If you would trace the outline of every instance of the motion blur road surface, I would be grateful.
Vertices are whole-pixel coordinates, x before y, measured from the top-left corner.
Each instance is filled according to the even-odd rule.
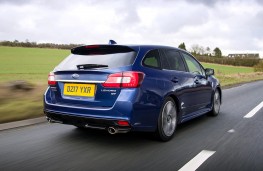
[[[232,170],[263,170],[263,108],[257,111],[253,117],[249,118],[244,118],[248,113],[263,101],[263,81],[259,81],[232,88],[223,90],[223,103],[219,116],[215,117],[203,116],[183,124],[178,127],[174,138],[170,141],[165,143],[157,141],[150,135],[145,133],[134,133],[110,135],[106,132],[93,130],[81,130],[72,126],[57,124],[50,124],[46,123],[15,129],[6,130],[0,132],[0,171],[12,170],[90,170],[152,170],[179,170],[202,151],[205,150],[214,151],[213,155],[206,160],[199,166],[197,170]]]

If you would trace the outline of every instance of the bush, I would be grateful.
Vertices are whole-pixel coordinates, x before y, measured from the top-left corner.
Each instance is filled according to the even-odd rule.
[[[254,71],[257,72],[263,72],[263,61],[261,61],[261,62],[254,66]]]
[[[15,41],[11,42],[13,41],[0,41],[0,46],[4,46],[19,47],[31,47],[36,48],[34,47],[41,48],[47,48],[64,49],[71,49],[75,47],[82,45],[80,44],[63,44],[47,43],[40,43],[25,41],[27,42],[20,42],[16,40]]]
[[[232,58],[224,57],[220,58],[205,56],[196,56],[197,59],[202,62],[211,63],[221,64],[225,65],[242,66],[252,67],[258,64],[260,60],[259,58],[244,58],[238,57]]]

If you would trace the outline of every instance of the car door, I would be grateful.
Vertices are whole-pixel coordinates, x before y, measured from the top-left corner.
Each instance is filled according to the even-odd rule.
[[[180,111],[181,115],[185,115],[189,113],[191,113],[197,109],[193,109],[196,105],[197,101],[193,101],[198,97],[192,97],[196,94],[192,94],[194,93],[196,88],[193,86],[194,78],[192,74],[188,72],[188,70],[185,63],[182,58],[179,51],[174,49],[164,49],[162,55],[161,61],[162,65],[162,69],[169,75],[169,81],[170,83],[168,89],[173,91],[175,96],[178,98],[179,102]]]
[[[189,104],[185,107],[188,107],[189,109],[186,114],[192,114],[190,113],[201,111],[199,110],[206,109],[211,103],[212,91],[212,87],[211,83],[207,80],[207,78],[205,74],[205,71],[200,63],[193,57],[191,55],[184,52],[180,52],[185,62],[188,72],[188,76],[190,83],[190,91],[184,95],[188,98],[184,98],[186,104]]]

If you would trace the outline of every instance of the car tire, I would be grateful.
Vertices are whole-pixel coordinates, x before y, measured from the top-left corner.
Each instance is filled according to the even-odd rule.
[[[221,103],[221,99],[220,94],[218,89],[216,89],[215,93],[214,93],[212,105],[212,109],[208,114],[211,116],[218,116],[220,109]]]
[[[175,132],[177,124],[177,114],[176,105],[173,99],[174,98],[169,97],[165,99],[165,100],[160,111],[159,117],[158,120],[157,129],[155,133],[158,139],[162,141],[169,141],[173,136]]]

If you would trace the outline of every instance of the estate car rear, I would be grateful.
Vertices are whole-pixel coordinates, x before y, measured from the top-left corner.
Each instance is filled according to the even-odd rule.
[[[111,134],[120,133],[125,133],[131,131],[140,131],[155,132],[161,140],[166,141],[172,138],[176,129],[176,125],[183,122],[204,114],[218,115],[221,102],[221,89],[218,81],[213,75],[213,69],[204,69],[200,63],[189,53],[180,49],[164,46],[159,46],[135,45],[131,46],[125,45],[89,45],[73,48],[70,55],[66,58],[49,74],[48,81],[49,85],[44,95],[44,111],[49,121],[73,125],[83,128],[90,128],[106,130]]]

